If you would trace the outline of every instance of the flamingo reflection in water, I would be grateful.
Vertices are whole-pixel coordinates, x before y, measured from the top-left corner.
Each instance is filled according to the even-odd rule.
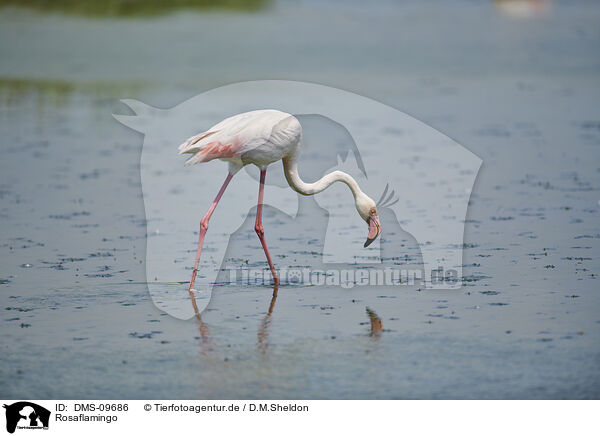
[[[266,354],[269,346],[269,341],[270,327],[272,320],[272,316],[275,308],[278,295],[278,286],[273,287],[273,293],[265,316],[262,320],[259,326],[257,336],[257,348],[262,354]],[[202,355],[206,356],[215,349],[210,333],[209,326],[203,320],[197,307],[194,303],[193,305],[200,335],[199,338],[199,344],[202,351]],[[370,330],[368,335],[377,341],[380,339],[384,330],[382,321],[375,311],[366,306],[366,313],[370,322]]]

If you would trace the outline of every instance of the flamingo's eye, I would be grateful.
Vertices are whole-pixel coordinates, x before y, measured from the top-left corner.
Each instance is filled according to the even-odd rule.
[[[372,214],[376,214],[377,212],[376,208],[372,207],[374,208],[371,208],[370,213]]]

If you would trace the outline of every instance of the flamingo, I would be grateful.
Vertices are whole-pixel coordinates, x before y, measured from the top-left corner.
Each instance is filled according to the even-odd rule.
[[[361,218],[368,224],[368,235],[364,247],[368,246],[379,236],[381,229],[376,203],[361,190],[357,182],[349,175],[341,171],[333,171],[314,183],[305,183],[298,174],[298,161],[302,132],[301,123],[293,115],[277,110],[256,110],[232,116],[220,122],[209,129],[189,138],[179,146],[179,153],[194,155],[185,162],[186,166],[218,159],[229,163],[227,177],[210,207],[200,222],[200,231],[194,266],[188,289],[193,302],[194,284],[198,270],[203,243],[211,217],[233,176],[246,165],[253,164],[260,169],[260,181],[255,226],[255,230],[259,238],[276,286],[280,284],[266,241],[262,220],[263,197],[267,166],[272,163],[282,160],[287,182],[293,190],[303,195],[314,195],[324,190],[335,182],[340,181],[348,186],[353,196],[356,209]]]

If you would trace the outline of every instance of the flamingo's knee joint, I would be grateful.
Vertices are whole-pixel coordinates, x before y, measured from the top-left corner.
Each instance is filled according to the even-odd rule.
[[[200,224],[201,230],[205,232],[208,230],[208,220],[203,219]]]

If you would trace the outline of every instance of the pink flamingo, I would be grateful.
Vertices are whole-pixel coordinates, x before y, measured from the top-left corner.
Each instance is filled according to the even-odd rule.
[[[233,176],[245,165],[253,164],[260,168],[260,183],[255,225],[255,230],[260,240],[276,286],[279,282],[265,239],[262,221],[263,194],[267,165],[282,159],[286,179],[291,188],[303,195],[314,195],[324,190],[338,180],[349,187],[353,195],[356,208],[360,216],[368,225],[368,237],[364,245],[366,247],[376,239],[381,231],[376,204],[372,199],[362,192],[356,181],[349,175],[341,171],[333,171],[314,183],[305,183],[298,175],[297,161],[299,155],[302,129],[298,120],[290,114],[275,110],[257,110],[236,115],[222,121],[209,129],[190,138],[178,147],[181,154],[194,154],[184,163],[187,166],[216,159],[220,159],[229,163],[229,172],[214,201],[200,223],[200,232],[195,262],[188,290],[192,295],[205,235],[207,231],[210,218]]]

